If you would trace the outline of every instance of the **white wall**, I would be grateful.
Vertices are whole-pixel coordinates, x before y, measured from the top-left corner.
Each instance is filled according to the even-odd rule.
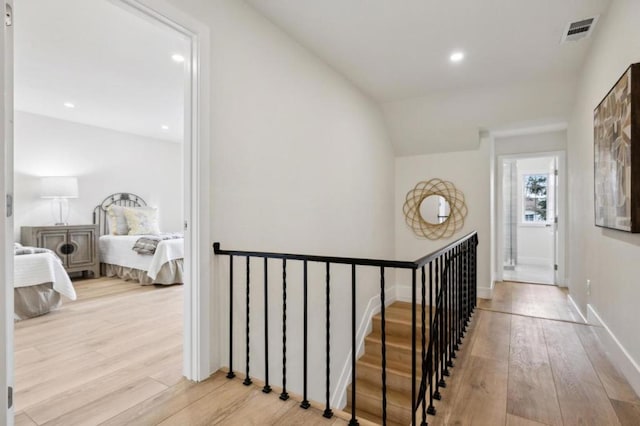
[[[509,136],[495,137],[495,156],[547,152],[565,151],[567,147],[567,134],[566,130],[560,130],[558,131],[546,132],[531,134],[518,134]]]
[[[474,150],[396,158],[395,223],[395,246],[397,259],[414,260],[436,250],[474,230],[478,231],[479,242],[478,251],[478,287],[487,290],[491,288],[490,260],[491,235],[490,224],[490,153],[489,140],[483,140],[478,148]],[[468,213],[463,229],[450,238],[432,241],[418,238],[406,223],[402,208],[407,193],[420,181],[425,181],[436,178],[452,182],[465,196]],[[398,286],[406,287],[411,284],[410,275],[398,273]],[[400,291],[410,294],[410,289]]]
[[[539,81],[517,84],[507,84],[496,87],[486,87],[439,92],[430,96],[384,103],[383,107],[397,153],[403,156],[428,153],[460,151],[475,149],[479,129],[513,128],[527,126],[544,126],[552,123],[565,122],[570,109],[575,89],[575,80],[560,79],[551,81]]]
[[[38,226],[54,224],[50,200],[40,198],[40,176],[78,176],[79,186],[79,198],[69,200],[69,224],[91,224],[93,208],[110,194],[117,192],[130,192],[141,196],[150,205],[159,207],[162,231],[180,231],[182,221],[182,145],[70,122],[22,112],[15,112],[15,239],[19,241],[20,226]]]
[[[278,251],[381,258],[393,258],[394,167],[393,152],[379,108],[344,78],[307,51],[242,1],[171,0],[174,5],[203,21],[211,30],[211,106],[211,169],[212,241],[220,241],[223,248]],[[318,336],[324,335],[324,266],[310,265],[309,295],[310,301],[310,375],[310,398],[321,402],[324,397],[324,346]],[[333,355],[331,383],[334,387],[350,348],[350,272],[348,267],[336,267],[332,272],[332,341]],[[302,389],[301,265],[288,264],[288,343],[288,387],[299,394]],[[281,298],[282,272],[278,263],[273,262],[269,279],[271,379],[274,384],[281,384]],[[214,280],[214,327],[221,326],[222,341],[212,343],[226,365],[228,262],[223,258]],[[244,264],[237,259],[235,303],[235,367],[244,365]],[[362,314],[370,298],[379,291],[378,271],[359,270],[358,317]],[[252,269],[252,310],[257,313],[263,309],[262,262],[256,262]],[[263,347],[263,321],[254,316],[251,338],[253,350]],[[252,355],[251,375],[264,377],[264,359],[259,351]]]
[[[598,228],[594,226],[593,111],[628,66],[640,61],[640,27],[637,22],[640,15],[640,3],[636,0],[617,0],[612,2],[609,12],[599,22],[588,58],[584,64],[568,132],[568,153],[570,188],[569,200],[570,204],[570,294],[585,313],[587,304],[591,304],[635,361],[640,363],[640,340],[638,336],[638,302],[640,298],[640,286],[637,281],[640,274],[640,236],[623,232]],[[591,295],[587,294],[585,281],[591,279]]]

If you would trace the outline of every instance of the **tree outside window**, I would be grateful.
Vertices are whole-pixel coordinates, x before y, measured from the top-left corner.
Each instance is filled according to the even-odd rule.
[[[523,196],[524,194],[523,222],[528,223],[532,223],[547,222],[547,200],[548,174],[532,174],[523,176],[524,186]]]

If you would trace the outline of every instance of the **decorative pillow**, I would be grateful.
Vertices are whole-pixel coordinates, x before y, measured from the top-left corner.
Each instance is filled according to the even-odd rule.
[[[158,215],[158,209],[154,207],[142,207],[140,208],[125,208],[124,213],[128,226],[128,235],[135,235],[156,234],[160,234]]]
[[[109,230],[110,234],[115,235],[128,235],[129,229],[126,218],[124,214],[125,207],[114,205],[110,205],[107,210],[107,217],[109,226]]]

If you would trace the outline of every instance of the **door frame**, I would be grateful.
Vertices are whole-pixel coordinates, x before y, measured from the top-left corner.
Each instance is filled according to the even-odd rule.
[[[178,31],[191,40],[191,60],[187,62],[185,101],[184,180],[185,244],[184,339],[183,373],[188,379],[198,381],[206,379],[211,373],[213,351],[211,347],[211,286],[212,250],[209,243],[210,235],[209,175],[210,155],[210,98],[209,94],[210,58],[210,35],[208,27],[164,0],[109,0],[113,3],[147,18],[153,19]],[[0,208],[0,229],[1,233],[0,256],[0,291],[4,296],[4,315],[0,315],[0,343],[4,349],[0,351],[0,397],[6,401],[8,397],[8,386],[13,386],[13,285],[13,218],[6,216],[6,205],[2,201]],[[12,31],[3,31],[0,40],[1,57],[0,72],[4,101],[0,111],[0,117],[3,127],[3,137],[0,147],[4,157],[0,177],[0,189],[3,201],[7,195],[13,195],[13,46]],[[0,422],[0,426],[14,424],[14,410],[1,402],[4,407]],[[6,5],[13,7],[13,0],[4,0],[1,10],[6,14]]]
[[[0,418],[0,425],[14,425],[14,407],[7,405],[10,390],[14,385],[14,345],[13,341],[14,329],[14,302],[13,281],[13,213],[8,211],[8,197],[13,197],[13,26],[7,26],[5,19],[0,36],[0,80],[2,84],[3,101],[0,107],[0,118],[2,125],[2,138],[0,142],[0,150],[2,154],[0,178],[0,190],[2,202],[0,202],[0,234],[2,242],[0,244],[0,292],[3,297],[2,315],[0,315],[0,362],[0,398],[4,413]],[[8,8],[13,9],[13,0],[4,0],[2,4],[2,16],[6,17]]]
[[[554,244],[555,251],[554,256],[558,269],[554,273],[554,284],[560,287],[566,287],[566,258],[565,254],[567,206],[567,180],[566,151],[544,151],[538,152],[498,155],[496,159],[496,177],[494,190],[496,195],[496,220],[494,232],[496,240],[496,252],[494,268],[496,281],[503,281],[503,267],[504,235],[504,214],[502,210],[503,200],[502,190],[503,170],[503,161],[507,159],[520,159],[546,157],[556,157],[558,174],[556,184],[557,188],[555,196],[557,200],[555,206],[558,216],[558,223],[555,227]]]
[[[209,242],[210,230],[210,186],[210,157],[209,153],[210,133],[210,99],[209,92],[210,60],[210,32],[206,25],[183,12],[165,0],[108,0],[145,19],[154,21],[175,30],[190,40],[191,58],[185,62],[187,70],[185,74],[184,149],[183,153],[184,167],[184,222],[185,250],[183,351],[183,374],[188,380],[200,381],[210,377],[212,361],[211,334],[211,286],[212,250]]]

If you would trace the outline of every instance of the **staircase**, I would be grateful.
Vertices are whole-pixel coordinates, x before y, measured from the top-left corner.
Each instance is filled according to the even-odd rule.
[[[412,352],[411,337],[412,311],[410,303],[396,302],[386,308],[385,312],[386,324],[386,366],[387,402],[387,425],[409,425],[411,421],[411,372]],[[373,317],[373,324],[372,331],[365,339],[365,354],[356,362],[356,416],[371,421],[378,424],[382,424],[382,350],[381,313]],[[421,347],[422,338],[421,317],[421,309],[418,305],[416,315],[417,326],[416,331],[416,369],[418,378],[416,382],[416,389],[420,385],[419,380],[421,369],[420,365],[422,356]],[[346,411],[351,412],[352,403],[351,398],[352,392],[350,384],[347,392],[348,400]]]
[[[331,418],[334,414],[331,408],[331,332],[337,327],[351,327],[351,353],[357,352],[357,332],[356,303],[359,287],[358,270],[376,268],[380,274],[380,297],[383,301],[387,288],[385,271],[402,270],[411,272],[411,283],[416,295],[421,295],[420,306],[432,306],[432,319],[428,313],[426,323],[433,327],[432,333],[422,331],[422,308],[416,309],[416,338],[414,351],[412,337],[412,304],[397,302],[385,308],[385,334],[382,333],[382,314],[373,317],[372,333],[366,337],[364,355],[358,360],[352,359],[352,383],[349,390],[347,410],[352,411],[349,424],[357,424],[359,420],[380,424],[399,425],[418,424],[418,414],[412,410],[412,406],[420,407],[420,418],[435,411],[434,401],[441,398],[439,389],[445,386],[444,377],[450,375],[448,371],[475,307],[477,298],[477,255],[478,237],[475,231],[440,249],[414,261],[404,261],[233,250],[222,250],[219,243],[214,243],[215,256],[228,256],[229,277],[228,304],[229,379],[236,377],[234,370],[234,330],[244,335],[243,362],[245,383],[251,384],[250,366],[253,359],[264,356],[265,374],[263,390],[270,391],[269,370],[281,366],[279,362],[269,364],[268,344],[270,332],[268,307],[281,301],[273,300],[273,285],[282,290],[282,386],[281,399],[287,400],[287,364],[287,321],[302,321],[303,332],[302,408],[309,408],[308,388],[311,380],[317,383],[323,369],[325,374],[321,382],[325,386],[324,417]],[[317,306],[318,301],[313,300],[314,309],[325,309],[325,332],[320,337],[325,343],[325,366],[311,366],[315,373],[309,376],[308,349],[309,332],[308,327],[308,285],[317,286],[320,281],[325,295],[324,306]],[[332,275],[335,265],[349,265],[351,269],[351,307],[341,303],[338,308],[351,313],[350,324],[336,324],[330,319],[335,307],[331,307]],[[302,316],[287,317],[287,301],[299,303],[297,297],[291,298],[287,294],[292,288],[302,292]],[[250,343],[251,327],[255,327],[256,321],[264,335],[264,351],[252,352]],[[264,298],[264,309],[256,311],[250,308],[254,290],[257,286]],[[422,371],[422,338],[428,334],[433,334],[434,342],[425,342],[429,360],[426,366],[426,371]],[[287,263],[302,264],[302,276],[287,273]],[[234,313],[234,296],[247,303],[240,315]],[[269,267],[277,269],[283,281],[275,283],[269,279]],[[238,280],[234,280],[234,263],[244,269]],[[324,270],[315,268],[309,272],[308,264],[321,264]],[[382,351],[385,347],[386,369],[382,368]],[[251,273],[251,267],[264,270],[262,274]],[[386,375],[386,387],[381,386],[383,370]],[[419,390],[422,377],[426,377],[424,386]],[[412,361],[415,357],[416,367],[413,373]]]

